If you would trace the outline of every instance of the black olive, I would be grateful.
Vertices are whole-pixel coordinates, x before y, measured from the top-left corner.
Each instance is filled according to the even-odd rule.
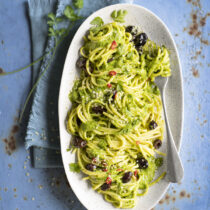
[[[102,113],[107,111],[105,107],[101,106],[94,106],[96,107],[92,107],[92,111],[98,114],[102,114]]]
[[[122,178],[123,183],[126,183],[130,181],[133,175],[133,173],[131,172],[126,172]]]
[[[141,33],[139,34],[135,37],[134,42],[136,46],[144,46],[146,43],[148,38],[146,34],[147,33]]]
[[[155,149],[159,149],[161,147],[162,143],[163,142],[159,139],[156,139],[153,143],[153,145]]]
[[[78,117],[77,120],[76,120],[79,127],[81,125],[81,121]]]
[[[145,158],[141,157],[143,158],[139,158],[135,161],[138,163],[140,169],[146,169],[148,166],[148,162]]]
[[[132,36],[135,36],[137,34],[137,30],[135,26],[130,26],[132,25],[126,27],[126,32],[131,33]]]
[[[96,165],[92,164],[87,164],[86,167],[87,170],[92,171],[96,170]]]
[[[76,63],[77,67],[81,69],[86,69],[86,63],[87,59],[83,57],[79,57]]]
[[[111,184],[104,183],[101,187],[101,190],[105,191],[106,190],[110,189],[111,185]]]
[[[153,119],[149,124],[149,129],[151,130],[155,129],[158,125],[157,124]]]
[[[75,137],[74,140],[73,145],[76,147],[80,148],[84,148],[86,146],[87,142],[87,141],[82,139],[79,137]]]

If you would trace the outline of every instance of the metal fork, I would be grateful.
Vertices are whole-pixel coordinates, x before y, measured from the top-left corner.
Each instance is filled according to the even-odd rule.
[[[168,77],[160,77],[160,76],[155,79],[155,82],[160,90],[163,107],[164,116],[165,118],[165,122],[167,134],[167,177],[170,182],[176,183],[182,180],[184,174],[184,170],[182,165],[181,160],[177,151],[172,134],[170,128],[167,116],[165,104],[165,95],[164,97],[165,92],[165,88],[168,81]]]

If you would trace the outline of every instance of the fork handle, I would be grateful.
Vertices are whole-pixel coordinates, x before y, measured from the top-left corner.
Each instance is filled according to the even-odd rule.
[[[164,90],[163,88],[161,95],[163,107],[164,116],[165,118],[165,122],[167,134],[167,177],[170,182],[175,183],[180,182],[182,179],[184,174],[184,170],[182,165],[181,160],[179,155],[175,144],[174,141],[169,124],[167,116],[165,103],[164,96]]]

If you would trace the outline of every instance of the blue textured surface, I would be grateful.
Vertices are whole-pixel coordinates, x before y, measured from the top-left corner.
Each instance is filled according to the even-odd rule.
[[[157,210],[163,209],[184,210],[188,209],[197,210],[205,210],[210,209],[210,168],[209,170],[210,162],[209,154],[210,146],[210,126],[209,122],[210,118],[210,79],[209,75],[210,67],[210,48],[204,40],[208,40],[210,29],[210,19],[207,18],[204,26],[199,26],[196,30],[196,23],[191,34],[195,34],[201,30],[200,38],[188,34],[190,24],[193,23],[191,13],[194,12],[200,21],[210,9],[209,0],[201,1],[201,7],[199,10],[198,0],[190,3],[186,1],[176,0],[171,1],[163,0],[136,0],[135,3],[146,7],[158,15],[166,24],[172,33],[177,44],[182,64],[184,81],[184,93],[185,97],[184,102],[185,107],[183,137],[181,151],[181,156],[185,170],[185,177],[181,184],[173,184],[162,201],[154,208]],[[5,149],[6,145],[5,141],[0,141],[0,210],[13,210],[44,209],[48,210],[63,209],[83,209],[67,184],[63,169],[34,169],[30,167],[29,153],[24,149],[23,138],[19,135],[15,136],[17,149],[8,155]],[[25,0],[14,1],[14,0],[0,1],[0,67],[6,71],[12,70],[30,63],[31,54],[30,41],[30,34],[26,10]],[[27,71],[6,77],[0,78],[0,137],[2,140],[7,137],[8,141],[13,125],[16,124],[14,117],[17,117],[20,109],[23,104],[28,92],[31,78],[30,70],[25,70]]]

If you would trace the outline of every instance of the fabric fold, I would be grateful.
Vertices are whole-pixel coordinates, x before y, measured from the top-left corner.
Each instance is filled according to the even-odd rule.
[[[71,41],[76,31],[82,22],[84,20],[79,20],[75,25],[70,32],[69,36],[65,38],[58,48],[52,62],[42,78],[40,80],[36,89],[28,124],[25,142],[26,149],[31,147],[35,147],[33,153],[33,164],[35,168],[42,168],[63,167],[59,150],[60,146],[58,123],[58,98],[60,81],[62,74],[63,67],[68,49]],[[28,0],[32,35],[33,57],[35,59],[39,58],[44,52],[47,34],[47,21],[46,23],[47,14],[51,12],[56,8],[56,17],[63,16],[63,12],[66,6],[73,2],[69,0],[46,0]],[[132,3],[132,0],[84,0],[84,7],[80,12],[80,16],[86,17],[95,11],[101,8],[112,4],[123,3]],[[52,57],[50,52],[43,60],[40,69],[39,75],[43,72],[50,62]],[[48,41],[45,53],[51,51],[55,44],[54,40],[51,36]],[[34,67],[34,81],[36,81],[38,69],[40,64],[36,64]],[[61,23],[62,27],[66,27],[65,23]]]

